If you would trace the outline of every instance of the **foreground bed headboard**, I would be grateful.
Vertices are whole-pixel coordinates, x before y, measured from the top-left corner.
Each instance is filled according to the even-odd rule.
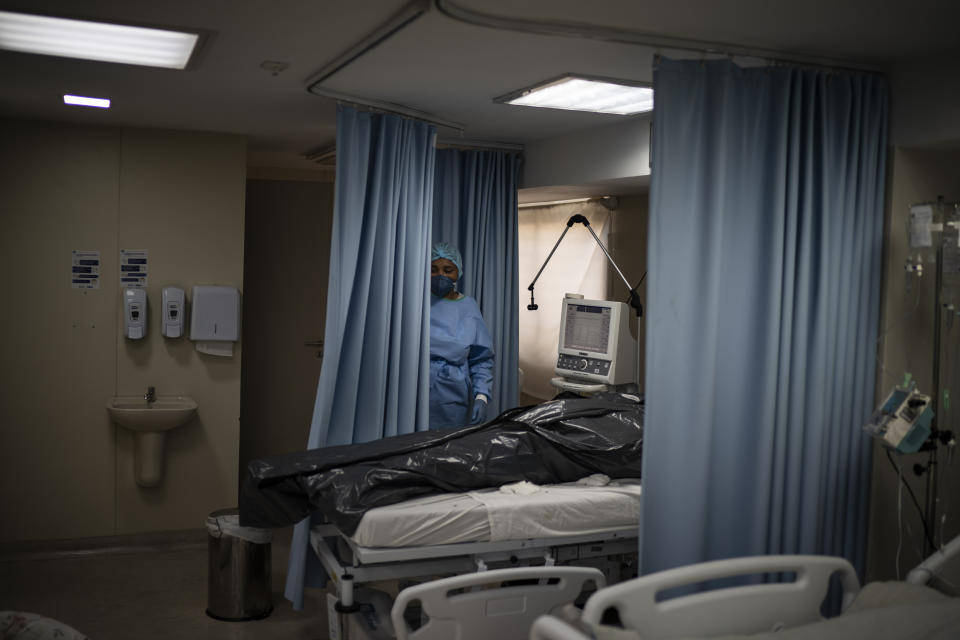
[[[584,608],[582,622],[596,626],[607,609],[616,609],[625,627],[638,631],[643,638],[699,636],[723,629],[726,634],[746,634],[789,627],[822,619],[820,611],[833,575],[838,575],[843,589],[843,607],[847,608],[859,591],[859,581],[853,568],[846,559],[822,556],[785,555],[749,557],[709,562],[656,573],[612,586],[593,595]],[[658,595],[670,590],[721,579],[772,573],[793,573],[796,578],[791,582],[751,584],[696,592],[658,601]]]

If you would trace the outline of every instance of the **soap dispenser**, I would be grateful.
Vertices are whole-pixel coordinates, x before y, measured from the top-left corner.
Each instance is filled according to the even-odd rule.
[[[183,336],[186,310],[184,290],[178,287],[165,287],[162,291],[162,321],[161,332],[163,336],[170,338],[178,338]]]
[[[147,327],[147,299],[145,290],[141,288],[126,288],[123,293],[124,305],[124,336],[129,339],[133,340],[142,339],[146,335]]]

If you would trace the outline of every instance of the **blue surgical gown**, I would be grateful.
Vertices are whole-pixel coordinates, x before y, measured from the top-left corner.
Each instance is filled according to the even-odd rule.
[[[475,300],[468,296],[452,300],[432,295],[430,318],[430,429],[457,427],[469,424],[471,416],[471,403],[476,394],[483,394],[490,399],[493,376],[494,353],[491,337]]]

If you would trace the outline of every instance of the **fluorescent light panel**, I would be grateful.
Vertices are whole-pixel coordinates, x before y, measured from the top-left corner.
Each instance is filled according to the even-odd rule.
[[[631,115],[653,110],[653,88],[618,83],[614,81],[571,76],[566,76],[560,79],[520,91],[518,97],[496,100],[516,105],[595,112],[622,115]]]
[[[109,108],[111,103],[110,99],[80,96],[65,94],[63,98],[65,104],[71,105],[104,108]]]
[[[118,63],[178,69],[185,69],[198,39],[198,34],[155,29],[0,11],[0,49],[30,53]]]

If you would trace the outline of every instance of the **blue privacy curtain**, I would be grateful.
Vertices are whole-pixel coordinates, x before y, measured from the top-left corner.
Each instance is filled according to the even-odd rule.
[[[362,113],[348,107],[339,107],[337,121],[337,154],[335,196],[324,345],[325,351],[307,448],[363,442],[428,428],[429,371],[429,254],[435,161],[434,126],[388,115]],[[285,594],[298,610],[302,608],[304,584],[322,580],[322,570],[313,553],[308,553],[308,520],[297,524],[292,542]]]
[[[518,155],[506,152],[447,149],[437,151],[433,223],[433,240],[453,242],[460,250],[464,261],[462,285],[457,290],[476,298],[492,337],[495,353],[493,393],[486,419],[491,419],[504,410],[517,406],[518,369],[518,259],[517,178],[520,160]]]
[[[870,442],[860,428],[872,411],[880,290],[888,88],[881,77],[787,67],[739,68],[729,61],[663,61],[656,70],[650,219],[643,516],[642,527],[642,573],[718,558],[762,554],[803,553],[845,556],[862,570],[867,520]]]

